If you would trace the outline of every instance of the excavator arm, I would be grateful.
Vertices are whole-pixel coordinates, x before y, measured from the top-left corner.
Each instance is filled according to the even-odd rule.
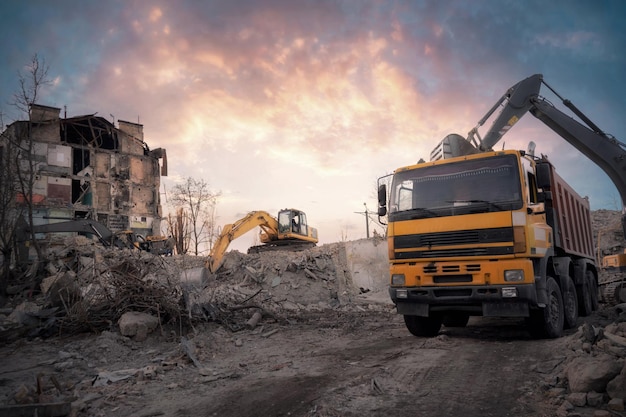
[[[473,144],[480,152],[490,151],[493,147],[508,131],[525,114],[532,108],[533,104],[532,99],[538,96],[542,81],[542,74],[536,74],[528,78],[519,82],[508,89],[505,93],[469,133],[467,140]],[[479,137],[478,128],[482,126],[503,103],[506,103],[483,139]],[[478,135],[478,141],[474,137]]]
[[[224,226],[220,235],[212,248],[207,263],[207,267],[210,272],[215,272],[221,266],[225,252],[232,241],[256,227],[260,227],[268,236],[273,236],[278,234],[278,221],[265,211],[254,211],[232,224],[228,224]]]
[[[75,232],[91,234],[95,236],[106,246],[112,246],[114,234],[104,225],[94,220],[88,219],[81,219],[79,220],[71,220],[60,222],[36,225],[31,228],[30,229],[26,223],[24,223],[18,235],[18,240],[28,240],[30,232],[35,233],[50,233],[71,232]]]
[[[602,169],[609,177],[616,187],[621,197],[623,206],[622,219],[622,226],[626,236],[626,145],[599,129],[593,122],[568,100],[563,98],[544,81],[542,74],[535,74],[521,81],[510,88],[479,122],[477,126],[469,132],[467,141],[471,142],[479,152],[490,150],[502,137],[525,113],[529,112],[568,142]],[[564,113],[538,94],[542,84],[551,90],[562,102],[569,109],[584,122],[586,126]],[[502,104],[504,106],[483,139],[476,140],[477,130]]]
[[[533,106],[530,110],[531,114],[540,120],[563,138],[602,169],[609,177],[616,187],[622,200],[622,204],[626,207],[626,154],[625,145],[614,138],[602,133],[591,130],[570,117],[561,112],[544,99],[537,98],[533,100]]]
[[[143,241],[142,237],[129,230],[115,233],[103,224],[97,221],[90,219],[78,219],[74,220],[68,220],[59,222],[36,225],[29,227],[27,223],[22,220],[16,231],[16,238],[18,242],[25,242],[31,238],[31,234],[46,233],[81,233],[95,236],[105,247],[114,247],[122,249],[132,249],[137,248],[149,251],[149,248],[155,243],[166,240],[161,237],[149,236],[147,240]]]

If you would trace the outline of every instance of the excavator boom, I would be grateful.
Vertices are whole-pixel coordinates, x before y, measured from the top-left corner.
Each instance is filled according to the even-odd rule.
[[[481,152],[492,150],[493,147],[524,114],[530,110],[533,104],[531,100],[539,94],[542,78],[541,74],[537,74],[519,82],[507,90],[507,91],[468,134],[468,140],[474,144]],[[477,145],[473,135],[478,135],[478,127],[482,126],[503,103],[507,103],[493,123],[491,128],[482,140],[479,137],[480,143]]]
[[[83,219],[79,220],[71,220],[53,223],[39,225],[35,225],[30,229],[26,223],[18,230],[18,241],[28,240],[28,232],[37,233],[52,233],[75,232],[91,234],[97,237],[105,246],[109,246],[112,244],[113,234],[106,226],[94,220],[88,219]]]
[[[534,74],[509,88],[505,93],[469,133],[466,141],[473,145],[472,152],[481,152],[491,150],[496,143],[500,140],[517,121],[528,112],[541,121],[601,168],[609,177],[616,187],[622,200],[623,209],[622,226],[626,236],[626,146],[611,136],[605,133],[569,100],[563,98],[543,80],[543,74]],[[561,111],[540,95],[542,83],[562,101],[562,103],[584,122],[586,126]],[[476,139],[478,127],[482,126],[500,106],[502,109],[483,138]]]
[[[214,244],[210,253],[207,267],[211,272],[215,272],[221,266],[225,252],[232,241],[258,226],[266,230],[278,230],[278,222],[269,213],[262,211],[255,211],[247,214],[246,216],[232,224],[228,224],[223,227],[222,231],[217,240]]]

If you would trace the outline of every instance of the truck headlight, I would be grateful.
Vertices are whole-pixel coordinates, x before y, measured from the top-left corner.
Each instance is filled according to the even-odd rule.
[[[524,272],[525,271],[516,269],[517,270],[505,270],[504,273],[504,278],[505,282],[519,282],[524,281]]]
[[[405,285],[405,275],[403,274],[392,274],[391,277],[391,285],[394,286],[401,286]]]
[[[401,298],[405,299],[408,298],[408,291],[405,289],[397,289],[396,292],[396,296],[397,298]]]

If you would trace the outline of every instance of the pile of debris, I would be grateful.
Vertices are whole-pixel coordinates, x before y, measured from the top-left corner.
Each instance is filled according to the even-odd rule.
[[[538,366],[537,371],[547,374],[545,386],[548,395],[559,404],[558,416],[580,416],[587,409],[595,410],[593,417],[611,416],[613,412],[623,412],[626,395],[626,304],[619,305],[604,308],[578,328],[576,333],[563,339],[566,343],[565,355],[551,363]]]
[[[351,302],[359,292],[352,283],[346,266],[345,251],[342,244],[330,244],[299,252],[282,251],[245,255],[235,251],[227,253],[224,264],[216,274],[210,274],[204,266],[206,258],[190,256],[163,257],[143,251],[106,249],[82,237],[67,238],[65,245],[48,256],[45,267],[46,275],[38,289],[23,285],[13,290],[12,306],[5,306],[0,317],[0,333],[5,341],[12,341],[19,337],[47,337],[53,335],[87,332],[113,331],[124,325],[125,335],[134,336],[132,328],[145,329],[147,324],[139,325],[137,315],[125,326],[130,313],[142,313],[146,322],[152,322],[151,317],[156,317],[159,325],[171,324],[177,327],[188,327],[199,321],[219,322],[233,332],[250,325],[251,317],[271,317],[277,320],[295,320],[308,312],[354,308]]]

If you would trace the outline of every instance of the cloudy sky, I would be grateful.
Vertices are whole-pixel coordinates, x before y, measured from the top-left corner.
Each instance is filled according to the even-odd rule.
[[[52,84],[44,89],[38,103],[67,109],[68,117],[96,113],[112,121],[120,119],[143,124],[146,141],[150,148],[167,148],[169,176],[162,181],[162,198],[166,202],[168,189],[186,177],[205,180],[221,197],[217,206],[218,224],[232,223],[252,210],[265,210],[275,215],[280,208],[293,207],[306,211],[310,224],[318,228],[321,244],[366,237],[365,210],[376,211],[375,191],[377,178],[424,157],[448,133],[466,134],[511,85],[537,72],[558,92],[575,104],[605,131],[624,141],[626,105],[626,6],[622,0],[433,1],[299,0],[56,1],[42,0],[5,0],[0,3],[0,104],[5,124],[22,117],[8,104],[19,87],[18,75],[36,54],[48,67]],[[531,139],[537,144],[536,152],[548,155],[563,176],[581,195],[589,196],[592,208],[622,209],[619,193],[604,173],[529,113],[497,145],[524,150]],[[243,250],[253,243],[256,233],[232,243],[231,248]],[[371,221],[370,232],[381,229]],[[541,93],[558,103],[546,90]]]

